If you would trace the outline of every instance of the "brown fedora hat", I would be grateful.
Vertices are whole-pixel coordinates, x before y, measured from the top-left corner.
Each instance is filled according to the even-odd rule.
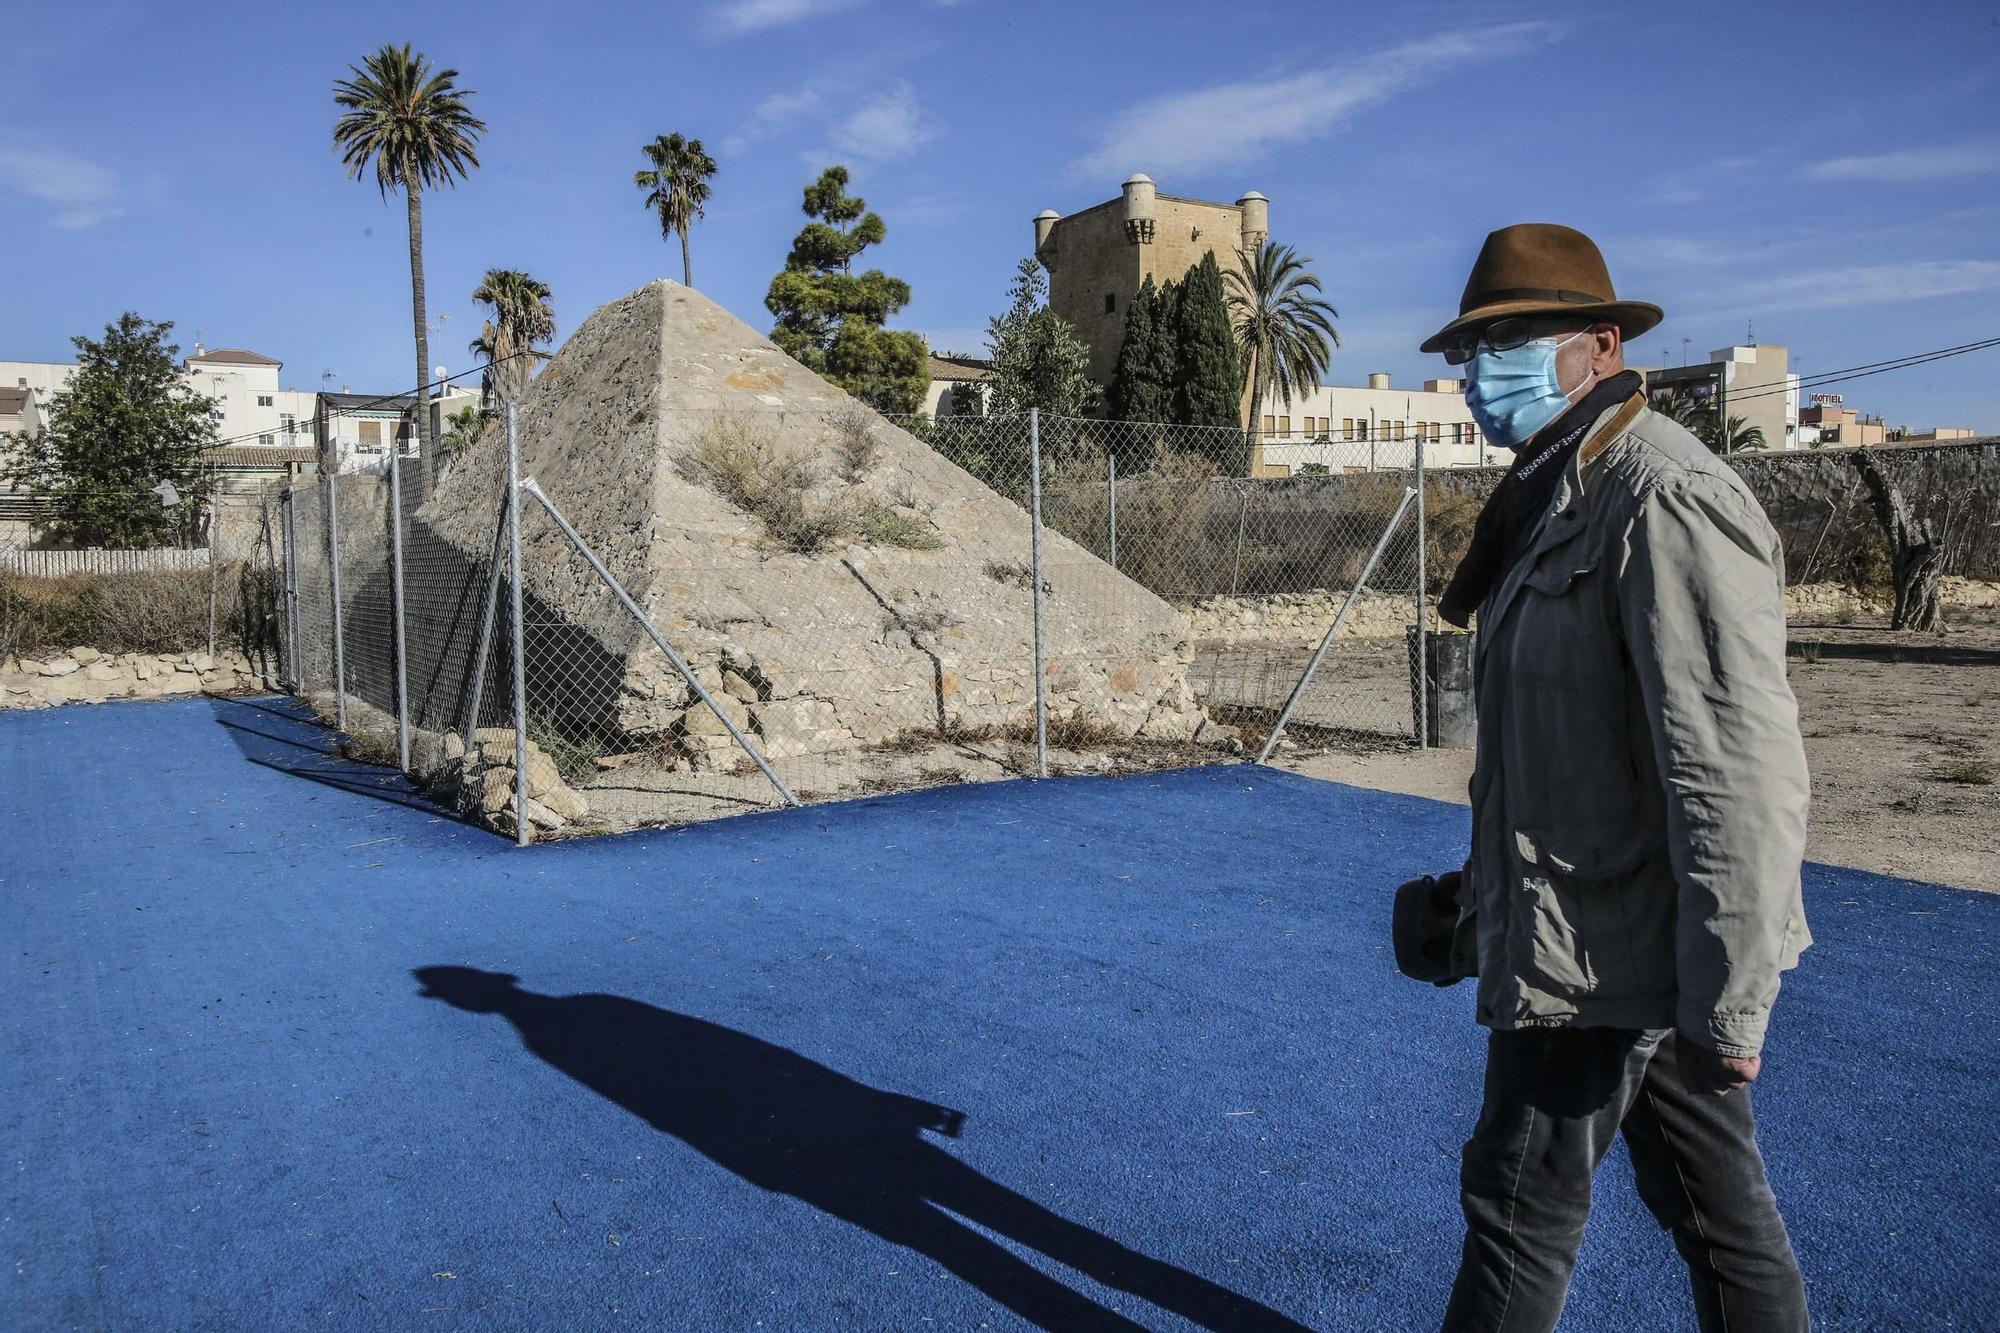
[[[1456,331],[1506,316],[1529,314],[1562,314],[1615,323],[1628,341],[1659,324],[1664,311],[1649,303],[1617,300],[1602,254],[1588,236],[1571,228],[1549,223],[1522,223],[1496,230],[1487,236],[1462,295],[1459,315],[1422,344],[1420,351],[1436,354]]]

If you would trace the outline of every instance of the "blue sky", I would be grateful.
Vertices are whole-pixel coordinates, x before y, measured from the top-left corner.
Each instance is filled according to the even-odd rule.
[[[643,141],[672,130],[703,138],[722,165],[712,206],[694,234],[695,284],[762,329],[762,295],[798,227],[800,189],[826,163],[844,160],[889,231],[873,260],[913,284],[916,301],[898,320],[945,350],[976,351],[1042,207],[1068,212],[1113,196],[1125,175],[1143,169],[1167,192],[1229,200],[1254,187],[1272,198],[1273,235],[1312,257],[1341,316],[1333,383],[1386,369],[1402,384],[1446,371],[1415,344],[1451,314],[1482,235],[1515,220],[1562,220],[1598,238],[1622,294],[1663,304],[1667,322],[1635,345],[1634,360],[1677,360],[1744,338],[1788,344],[1807,375],[2000,333],[2000,7],[1986,3],[1649,5],[1045,3],[1041,0],[707,0],[681,4],[273,4],[14,6],[9,16],[10,77],[0,84],[0,247],[8,266],[0,358],[53,359],[126,308],[175,323],[183,344],[244,345],[284,359],[287,385],[401,389],[412,379],[403,209],[345,177],[330,147],[331,83],[377,44],[408,41],[459,71],[489,129],[473,179],[429,201],[425,219],[432,311],[447,314],[432,359],[460,371],[479,321],[468,295],[488,266],[524,267],[553,286],[563,335],[600,303],[680,268],[630,183]],[[2000,350],[1843,385],[1850,403],[1899,423],[2000,429]]]

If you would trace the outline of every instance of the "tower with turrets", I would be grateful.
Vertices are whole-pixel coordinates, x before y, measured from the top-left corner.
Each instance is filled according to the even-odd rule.
[[[1097,385],[1109,392],[1123,340],[1127,305],[1149,275],[1157,286],[1179,280],[1211,250],[1224,271],[1236,266],[1238,248],[1252,249],[1269,236],[1269,200],[1256,190],[1245,194],[1233,205],[1160,194],[1150,176],[1135,174],[1125,182],[1119,197],[1065,217],[1047,209],[1034,218],[1035,256],[1049,274],[1051,308],[1070,322],[1091,351],[1090,372]]]

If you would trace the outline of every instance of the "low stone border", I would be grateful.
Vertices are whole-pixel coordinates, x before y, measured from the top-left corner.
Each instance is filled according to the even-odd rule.
[[[157,654],[109,654],[83,645],[57,654],[0,660],[0,709],[34,709],[75,702],[93,703],[119,699],[150,699],[206,693],[240,693],[269,689],[270,683],[240,654],[228,653],[212,656],[201,652]]]

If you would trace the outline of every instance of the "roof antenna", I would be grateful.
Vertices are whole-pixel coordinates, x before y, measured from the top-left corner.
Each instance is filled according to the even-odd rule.
[[[1754,345],[1754,325],[1752,320],[1746,318],[1746,344]]]

